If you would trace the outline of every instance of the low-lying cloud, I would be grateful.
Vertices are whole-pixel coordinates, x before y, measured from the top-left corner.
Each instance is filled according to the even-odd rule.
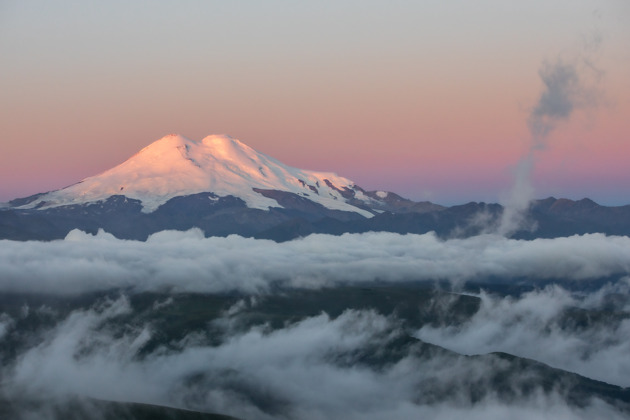
[[[614,284],[609,284],[595,292],[587,294],[570,292],[556,285],[526,293],[519,297],[500,297],[480,293],[481,305],[479,311],[463,325],[453,325],[437,327],[425,326],[416,333],[417,337],[427,342],[433,343],[463,354],[483,354],[500,351],[535,360],[594,379],[624,387],[630,386],[630,301],[630,277]]]
[[[431,233],[422,235],[383,233],[346,234],[341,236],[311,235],[305,238],[283,243],[245,238],[237,236],[204,238],[201,231],[194,229],[186,232],[166,231],[152,235],[146,242],[121,240],[103,232],[93,236],[76,230],[69,233],[65,240],[46,242],[0,240],[0,291],[53,293],[64,294],[119,288],[128,288],[138,291],[171,290],[193,292],[241,291],[250,293],[265,292],[276,286],[318,288],[344,283],[450,280],[454,282],[492,277],[506,279],[525,277],[530,279],[559,278],[576,281],[630,273],[630,238],[597,234],[527,241],[509,239],[496,235],[484,235],[463,239],[441,240]]]
[[[565,388],[542,389],[547,377],[537,378],[540,373],[513,368],[508,359],[486,353],[501,351],[532,359],[572,372],[622,386],[629,386],[630,302],[619,297],[630,295],[630,238],[597,234],[525,241],[490,235],[443,240],[433,234],[405,235],[390,233],[347,234],[340,236],[316,235],[283,243],[232,236],[207,238],[197,229],[184,232],[165,231],[152,235],[146,242],[121,240],[101,231],[95,236],[74,230],[63,240],[48,242],[0,241],[0,293],[74,294],[111,289],[124,290],[122,297],[105,299],[64,314],[59,307],[15,304],[9,312],[0,314],[0,410],[4,401],[27,401],[16,409],[23,418],[56,418],[52,407],[77,398],[138,402],[229,414],[245,419],[406,419],[411,418],[532,419],[546,416],[559,419],[624,418],[628,414],[610,401],[591,396],[577,404],[569,403]],[[287,293],[290,288],[321,288],[347,284],[448,280],[455,282],[492,279],[511,280],[561,279],[571,284],[588,286],[569,291],[555,285],[513,297],[499,297],[481,291],[479,310],[457,325],[437,322],[411,330],[396,313],[384,314],[371,310],[347,310],[336,318],[324,313],[283,323],[274,330],[267,323],[247,324],[249,310],[272,297],[259,294]],[[167,342],[152,323],[177,302],[179,294],[159,294],[134,314],[133,297],[144,291],[210,293],[237,291],[249,294],[213,320],[208,318],[206,326]],[[424,341],[442,346],[415,352],[408,341],[411,333]],[[40,320],[37,328],[23,330],[31,316]],[[613,275],[616,280],[602,287],[601,279]],[[590,319],[608,311],[613,318]],[[87,401],[88,412],[102,409]]]
[[[212,345],[202,336],[190,335],[172,349],[161,348],[142,356],[137,352],[153,333],[151,325],[138,325],[121,329],[115,318],[132,312],[128,299],[124,297],[73,312],[48,329],[33,334],[30,347],[24,349],[14,362],[1,366],[2,382],[1,395],[8,399],[39,398],[61,403],[67,398],[86,397],[167,405],[203,411],[228,413],[246,419],[407,419],[411,418],[532,419],[544,417],[558,419],[624,418],[624,414],[616,407],[597,399],[583,401],[581,406],[569,405],[560,390],[554,391],[532,390],[526,395],[518,391],[523,383],[532,379],[533,372],[510,373],[508,361],[495,357],[469,358],[442,351],[419,355],[411,351],[377,367],[362,363],[362,356],[380,354],[402,332],[396,320],[368,310],[358,311],[348,310],[334,320],[325,314],[307,318],[273,331],[262,324],[243,331],[231,331],[229,318],[238,317],[238,312],[224,315],[225,337],[219,345]],[[507,374],[515,391],[513,398],[504,399],[492,391],[493,376]],[[42,416],[41,408],[25,406],[22,415]],[[471,393],[488,390],[475,400],[471,400]]]

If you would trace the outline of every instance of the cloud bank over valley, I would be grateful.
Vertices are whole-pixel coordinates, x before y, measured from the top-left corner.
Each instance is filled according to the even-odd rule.
[[[531,280],[558,279],[581,281],[630,273],[630,237],[595,234],[551,239],[515,240],[493,235],[482,235],[464,239],[441,240],[431,233],[422,235],[382,233],[346,234],[341,236],[317,235],[283,243],[245,238],[238,236],[204,238],[201,231],[194,229],[186,232],[165,231],[150,236],[146,242],[121,240],[101,231],[95,236],[78,231],[71,231],[65,240],[46,242],[30,241],[24,242],[0,241],[0,290],[15,292],[42,292],[69,294],[118,288],[130,288],[137,291],[156,291],[170,289],[180,292],[198,292],[209,293],[235,291],[264,293],[278,286],[293,288],[318,288],[348,283],[427,281],[445,280],[455,282],[470,280],[527,278]]]

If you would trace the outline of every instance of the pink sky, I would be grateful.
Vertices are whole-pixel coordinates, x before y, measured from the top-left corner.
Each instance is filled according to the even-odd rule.
[[[488,0],[478,5],[410,4],[406,2],[326,2],[310,5],[271,1],[265,7],[235,2],[174,3],[154,2],[87,4],[11,1],[0,4],[0,53],[3,62],[0,83],[0,124],[3,132],[0,159],[0,201],[63,187],[114,166],[154,140],[173,132],[198,140],[211,133],[227,133],[289,165],[309,169],[334,171],[367,189],[386,189],[411,198],[450,204],[472,201],[497,201],[510,186],[511,169],[530,145],[526,121],[543,88],[538,73],[542,60],[590,58],[602,75],[598,81],[586,69],[585,80],[600,92],[598,106],[575,111],[570,120],[561,122],[550,138],[547,149],[539,153],[534,178],[538,198],[551,195],[577,199],[587,196],[607,205],[630,204],[630,173],[625,162],[630,154],[630,28],[630,8],[625,1],[534,1],[515,6]],[[597,33],[602,39],[599,49],[584,52],[584,42]]]

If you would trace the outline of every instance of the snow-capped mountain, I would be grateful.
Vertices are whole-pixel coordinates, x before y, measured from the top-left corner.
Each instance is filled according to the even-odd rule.
[[[100,228],[120,238],[144,240],[153,233],[167,229],[182,230],[199,227],[206,236],[224,236],[232,234],[283,241],[315,233],[340,234],[347,232],[386,231],[401,233],[425,233],[431,231],[445,237],[476,235],[498,220],[503,210],[499,204],[471,203],[446,208],[429,202],[415,202],[386,191],[366,191],[350,180],[332,173],[303,170],[288,166],[226,135],[214,135],[197,142],[178,135],[169,135],[149,145],[118,166],[65,188],[14,200],[0,208],[0,239],[43,240],[62,239],[74,228],[95,234]],[[529,216],[537,231],[524,230],[516,233],[519,238],[549,237],[598,232],[621,235],[630,235],[630,206],[604,207],[587,199],[575,201],[551,198],[532,203]]]
[[[168,135],[152,143],[118,166],[62,189],[13,200],[0,213],[0,238],[45,239],[63,238],[70,230],[76,228],[93,232],[101,227],[121,238],[142,239],[159,230],[200,228],[209,236],[234,234],[278,238],[313,233],[310,223],[322,223],[335,232],[347,230],[338,224],[368,220],[384,212],[417,213],[441,210],[441,206],[426,202],[417,203],[386,191],[366,191],[350,180],[332,173],[304,170],[291,167],[255,150],[238,140],[226,135],[211,135],[200,141],[194,141],[179,135]]]
[[[110,196],[121,195],[142,202],[142,212],[151,213],[172,198],[210,191],[220,197],[232,196],[243,200],[249,208],[267,210],[272,207],[283,207],[265,191],[278,191],[296,194],[329,209],[357,213],[365,217],[371,217],[374,213],[348,203],[348,199],[365,206],[378,205],[389,193],[379,191],[371,197],[367,195],[350,180],[330,173],[302,170],[288,166],[268,156],[258,152],[238,140],[226,135],[211,135],[200,141],[194,141],[179,135],[168,135],[144,148],[125,162],[98,175],[87,178],[74,185],[38,196],[26,204],[16,207],[23,209],[34,208],[43,209],[62,206],[91,203],[107,200]]]

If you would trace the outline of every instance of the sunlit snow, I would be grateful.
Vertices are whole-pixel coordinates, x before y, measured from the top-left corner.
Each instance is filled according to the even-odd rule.
[[[219,196],[231,195],[240,198],[251,208],[267,210],[271,207],[281,207],[276,201],[255,192],[253,188],[284,191],[298,194],[331,209],[355,212],[370,218],[370,213],[347,203],[339,190],[352,189],[355,185],[352,181],[332,173],[309,171],[290,167],[270,157],[256,151],[238,140],[226,135],[211,135],[200,141],[194,141],[179,135],[168,135],[144,148],[125,162],[109,170],[66,188],[45,194],[22,208],[44,208],[95,202],[106,199],[113,195],[122,195],[142,202],[144,212],[152,212],[171,198],[204,192],[212,192]],[[371,198],[359,193],[356,198],[367,201]]]

